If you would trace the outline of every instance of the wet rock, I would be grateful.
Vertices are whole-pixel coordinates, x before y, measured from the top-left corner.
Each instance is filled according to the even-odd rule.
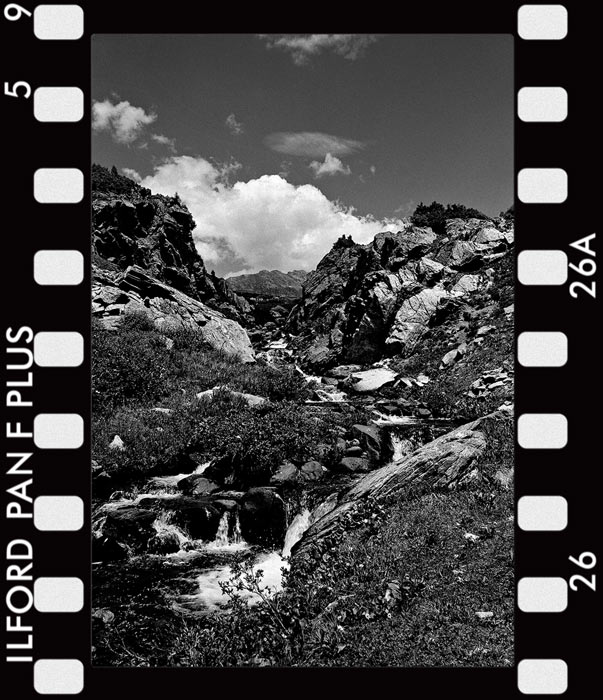
[[[92,555],[93,561],[120,561],[128,558],[129,554],[129,548],[124,544],[119,542],[113,537],[100,535],[102,536],[93,536],[92,547]]]
[[[358,438],[361,445],[374,462],[385,460],[392,456],[392,452],[389,440],[385,439],[383,431],[376,425],[369,425],[355,424],[352,429],[352,434]]]
[[[267,546],[282,546],[286,529],[286,514],[285,505],[282,499],[273,489],[266,487],[257,487],[249,490],[242,499],[240,511],[240,522],[241,532],[246,542]]]
[[[125,505],[108,511],[102,531],[103,536],[113,539],[118,543],[130,546],[137,550],[145,547],[148,540],[154,533],[153,526],[156,517],[154,513],[146,509],[130,505]]]
[[[178,552],[180,549],[180,541],[176,533],[168,531],[162,531],[151,537],[148,542],[147,547],[147,552],[155,554],[168,554]]]
[[[201,496],[208,495],[220,489],[219,485],[204,476],[200,474],[193,474],[184,478],[177,482],[177,488],[186,495],[197,496]]]

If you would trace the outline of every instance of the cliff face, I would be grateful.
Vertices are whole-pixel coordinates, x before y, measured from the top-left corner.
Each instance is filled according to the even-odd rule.
[[[302,270],[296,270],[285,273],[278,270],[261,270],[259,273],[235,276],[227,279],[228,286],[238,294],[249,296],[270,297],[280,299],[296,299],[301,297],[303,283],[309,273]]]
[[[510,253],[513,240],[513,225],[507,220],[454,219],[446,223],[446,236],[437,236],[431,229],[412,226],[396,233],[379,233],[370,244],[360,245],[343,236],[305,281],[301,298],[288,319],[288,330],[298,336],[296,343],[305,365],[316,370],[321,370],[342,362],[370,363],[388,355],[408,357],[429,328],[447,315],[452,308],[471,303],[471,294],[488,289],[496,262]]]
[[[254,362],[254,355],[248,335],[240,323],[249,320],[250,304],[229,289],[225,281],[208,272],[194,245],[192,234],[195,223],[190,213],[177,197],[154,195],[131,180],[99,166],[92,166],[92,242],[93,248],[92,313],[106,328],[114,328],[124,314],[145,313],[156,327],[167,332],[183,329],[199,333],[209,346],[235,356],[245,362]]]
[[[154,195],[148,189],[115,172],[94,164],[92,174],[92,239],[95,262],[101,266],[124,270],[135,264],[158,280],[238,321],[245,321],[250,311],[249,304],[230,289],[225,281],[208,272],[194,245],[192,235],[195,225],[192,215],[177,197]]]

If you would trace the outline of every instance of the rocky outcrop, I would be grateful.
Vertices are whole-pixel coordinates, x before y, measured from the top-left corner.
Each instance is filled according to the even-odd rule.
[[[302,270],[297,270],[285,273],[277,270],[262,270],[257,273],[238,275],[227,278],[226,282],[232,291],[238,294],[247,297],[251,296],[268,297],[282,299],[296,299],[301,297],[303,283],[309,273]]]
[[[92,172],[92,240],[96,261],[116,270],[124,270],[132,266],[143,268],[149,275],[194,299],[204,303],[239,321],[249,318],[250,307],[247,301],[233,292],[226,282],[207,270],[195,247],[192,233],[196,226],[192,215],[179,198],[153,194],[130,179],[119,175],[115,169],[111,171],[94,164]]]
[[[244,362],[254,362],[254,353],[247,332],[235,321],[226,317],[219,312],[154,278],[139,267],[128,267],[125,272],[113,272],[93,267],[92,298],[92,315],[109,328],[115,328],[124,314],[135,313],[145,313],[159,330],[165,331],[187,329],[199,333],[204,342],[211,347],[237,357]]]
[[[313,370],[324,371],[335,364],[350,363],[371,364],[385,355],[409,356],[425,333],[454,306],[469,301],[472,294],[487,289],[491,283],[488,271],[493,261],[509,252],[513,241],[512,224],[506,220],[454,219],[446,223],[446,236],[436,236],[431,229],[408,225],[403,231],[379,233],[370,244],[357,245],[349,238],[342,237],[304,282],[302,297],[289,316],[287,329],[297,337],[296,348],[301,354],[303,364]]]
[[[476,466],[477,460],[485,451],[487,442],[484,430],[487,422],[512,420],[509,412],[499,411],[464,425],[424,445],[408,455],[367,474],[358,480],[332,507],[328,512],[315,520],[293,553],[299,553],[330,534],[336,525],[349,513],[360,500],[370,498],[378,500],[400,493],[412,485],[419,484],[436,489],[451,489],[482,477]]]

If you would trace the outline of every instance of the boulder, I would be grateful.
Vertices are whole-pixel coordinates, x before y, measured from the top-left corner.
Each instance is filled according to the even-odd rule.
[[[287,462],[280,466],[275,474],[270,478],[270,483],[276,485],[291,485],[296,484],[299,480],[299,470],[294,464]]]
[[[112,315],[122,315],[133,312],[144,312],[157,329],[164,331],[186,329],[198,332],[202,340],[210,346],[227,354],[235,356],[243,362],[255,362],[255,356],[247,332],[235,321],[225,317],[222,313],[162,282],[138,266],[131,266],[115,280],[111,280],[98,269],[94,268],[93,301],[96,305],[97,311],[96,315],[104,325],[111,327],[115,325],[113,321],[105,322]],[[119,304],[104,305],[103,301],[111,291],[117,289],[126,295],[127,301]]]
[[[480,275],[468,274],[462,276],[453,287],[449,293],[453,296],[463,296],[478,290],[480,286]]]
[[[466,241],[459,240],[453,244],[448,261],[448,265],[459,270],[468,269],[475,269],[480,266],[483,258],[483,252],[473,243]]]
[[[336,470],[343,473],[349,473],[364,472],[369,470],[370,466],[368,459],[360,457],[343,457],[337,465]]]
[[[348,378],[353,373],[361,371],[361,366],[352,364],[353,365],[342,365],[329,369],[326,373],[326,377],[334,378],[340,380]]]
[[[361,445],[365,450],[373,461],[376,462],[390,458],[393,453],[389,440],[386,439],[382,430],[374,424],[370,425],[355,424],[352,429],[352,434],[359,439]]]
[[[136,550],[140,550],[146,547],[146,543],[154,533],[153,524],[156,518],[155,513],[144,508],[130,505],[125,505],[111,510],[107,514],[102,530],[102,535],[113,540],[118,543],[126,545]]]
[[[119,435],[115,435],[113,439],[109,445],[109,449],[119,451],[124,451],[125,449],[125,445],[123,441]]]
[[[300,469],[300,474],[301,478],[305,481],[316,481],[322,479],[324,475],[325,469],[322,464],[316,461],[309,461],[302,465]]]
[[[230,394],[245,401],[247,405],[252,407],[261,405],[265,403],[267,399],[262,397],[251,394],[239,392],[231,389],[227,386],[218,386],[211,389],[200,392],[196,394],[196,399],[207,399],[212,400],[217,393],[223,393],[225,392]]]
[[[283,500],[273,489],[266,487],[257,487],[249,490],[242,499],[240,510],[240,522],[241,534],[247,542],[265,546],[282,547],[286,530],[286,509]]]
[[[160,531],[149,539],[147,546],[147,552],[155,554],[168,554],[178,552],[180,549],[180,541],[175,532],[167,530],[165,531]]]
[[[351,388],[358,393],[366,393],[375,391],[389,384],[393,384],[398,376],[398,374],[392,370],[385,368],[376,368],[368,370],[354,373],[350,376]]]
[[[183,496],[172,498],[163,498],[150,496],[140,500],[139,505],[147,509],[152,509],[156,512],[166,511],[172,513],[171,522],[188,532],[192,539],[213,540],[217,531],[223,510],[217,507],[212,501],[210,496],[201,497]]]
[[[509,414],[499,411],[464,425],[420,447],[407,456],[403,456],[387,465],[360,478],[345,494],[341,495],[336,506],[321,518],[311,518],[312,524],[295,550],[296,555],[329,535],[338,522],[354,509],[356,502],[370,497],[377,500],[388,498],[398,493],[403,493],[413,484],[422,484],[430,488],[454,488],[468,482],[478,480],[483,477],[476,467],[476,462],[486,449],[487,445],[484,428],[488,421],[512,421]]]
[[[220,489],[219,485],[207,478],[201,474],[193,474],[178,481],[177,484],[178,489],[186,495],[199,496],[208,495]]]

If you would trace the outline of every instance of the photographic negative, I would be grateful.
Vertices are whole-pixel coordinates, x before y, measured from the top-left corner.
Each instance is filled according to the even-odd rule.
[[[92,40],[92,254],[93,664],[103,666],[505,667],[513,664],[514,573],[513,568],[513,382],[514,378],[513,37],[504,34],[122,35],[96,34]]]

